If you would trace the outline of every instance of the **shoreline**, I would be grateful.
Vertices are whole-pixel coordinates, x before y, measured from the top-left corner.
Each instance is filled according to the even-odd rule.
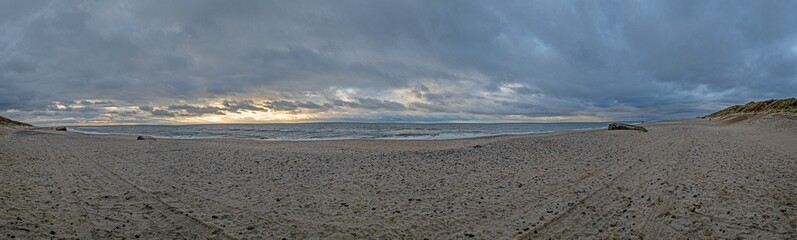
[[[188,140],[217,139],[246,140],[276,142],[302,142],[325,141],[369,140],[378,141],[444,141],[461,140],[512,136],[523,136],[555,133],[564,132],[593,131],[607,128],[604,126],[598,127],[558,130],[543,131],[535,132],[502,133],[488,134],[464,134],[454,137],[439,137],[435,135],[408,136],[384,137],[342,137],[320,138],[288,139],[269,138],[241,137],[200,136],[202,137],[192,136],[181,137],[157,135],[152,135],[141,133],[129,133],[101,132],[85,131],[77,129],[68,126],[68,132],[90,135],[123,136],[129,136],[133,137],[142,136],[146,136],[153,137],[157,139],[180,140]],[[32,128],[31,130],[46,130],[49,128],[44,127],[42,128]]]
[[[113,133],[87,132],[76,130],[69,130],[68,132],[86,135],[91,135],[121,137],[128,137],[147,136],[164,140],[229,140],[252,141],[279,142],[315,142],[338,141],[449,141],[466,140],[523,136],[530,136],[561,133],[582,132],[605,130],[604,128],[591,128],[587,129],[576,129],[570,130],[552,131],[525,133],[507,133],[491,135],[484,135],[453,138],[432,139],[412,138],[334,138],[301,139],[293,140],[265,139],[244,138],[222,137],[184,137],[186,138],[176,137],[158,136],[135,134]],[[32,129],[32,131],[43,131],[41,130],[36,130]]]

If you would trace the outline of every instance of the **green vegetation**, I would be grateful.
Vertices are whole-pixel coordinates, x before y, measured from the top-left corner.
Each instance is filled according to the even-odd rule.
[[[788,99],[782,99],[778,100],[774,99],[763,101],[755,102],[751,102],[744,105],[738,105],[732,106],[717,112],[710,114],[705,117],[720,117],[732,114],[741,113],[752,113],[775,112],[792,112],[797,113],[797,99],[793,98]]]
[[[0,116],[0,126],[33,126],[30,124],[16,121]]]

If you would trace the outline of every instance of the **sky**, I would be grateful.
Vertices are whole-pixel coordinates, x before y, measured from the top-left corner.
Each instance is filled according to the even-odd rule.
[[[527,122],[649,120],[694,117],[753,100],[795,97],[797,86],[797,1],[704,1],[700,0],[624,1],[473,1],[463,0],[261,1],[147,0],[125,1],[0,1],[0,115],[40,125],[77,124],[172,124],[334,121],[403,122]]]

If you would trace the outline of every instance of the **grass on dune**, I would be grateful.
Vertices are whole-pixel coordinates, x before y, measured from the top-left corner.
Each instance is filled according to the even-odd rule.
[[[752,102],[742,105],[738,105],[732,106],[717,112],[708,115],[705,117],[720,117],[732,114],[743,113],[752,113],[775,112],[788,112],[797,113],[797,99],[793,98],[789,98],[787,99],[774,99],[756,102]]]
[[[32,125],[27,123],[16,121],[0,116],[0,126],[32,126]]]

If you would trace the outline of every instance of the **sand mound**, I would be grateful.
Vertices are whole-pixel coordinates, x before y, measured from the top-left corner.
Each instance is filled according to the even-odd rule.
[[[745,122],[745,124],[763,127],[783,129],[797,129],[797,114],[783,113],[773,113],[769,114],[765,114],[756,116]]]
[[[753,127],[760,129],[797,130],[797,114],[791,113],[771,113],[757,114],[737,114],[724,117],[714,120],[720,125],[739,125]]]
[[[755,115],[751,114],[740,114],[738,115],[732,115],[723,117],[719,119],[718,123],[722,125],[728,125],[738,123],[749,119]]]

